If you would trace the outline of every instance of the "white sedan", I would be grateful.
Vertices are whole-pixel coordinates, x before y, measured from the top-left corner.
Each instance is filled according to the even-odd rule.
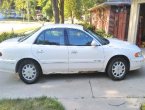
[[[79,25],[63,24],[57,24],[55,25],[50,25],[44,26],[36,30],[29,35],[17,38],[10,39],[0,43],[0,71],[18,73],[22,81],[29,84],[36,82],[42,74],[54,74],[61,73],[66,74],[73,73],[92,72],[90,71],[106,72],[112,80],[120,80],[124,79],[128,71],[138,69],[142,66],[144,59],[140,48],[135,45],[122,41],[115,39],[106,39],[95,34]]]

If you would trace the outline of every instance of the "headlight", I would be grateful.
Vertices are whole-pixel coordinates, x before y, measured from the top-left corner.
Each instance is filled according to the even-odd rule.
[[[142,55],[142,51],[140,52],[138,52],[133,55],[136,57],[141,57]]]

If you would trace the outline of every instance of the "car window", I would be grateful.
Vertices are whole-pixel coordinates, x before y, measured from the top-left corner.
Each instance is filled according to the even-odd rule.
[[[91,35],[98,41],[103,45],[106,45],[110,43],[108,39],[104,38],[104,37],[97,34],[87,29],[84,29],[85,31]]]
[[[36,44],[44,44],[44,38],[45,40],[44,33],[43,31],[38,37],[36,41]]]
[[[64,45],[64,29],[48,29],[50,30],[46,30],[40,34],[36,41],[37,44],[52,45]]]
[[[70,46],[91,46],[91,43],[93,40],[94,39],[82,31],[74,29],[67,29],[67,31],[69,43]]]

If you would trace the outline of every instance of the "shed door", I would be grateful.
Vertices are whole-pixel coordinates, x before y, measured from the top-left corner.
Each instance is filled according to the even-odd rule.
[[[110,20],[109,33],[113,34],[113,35],[119,39],[123,40],[127,40],[127,36],[128,24],[129,15],[127,15],[127,10],[122,11],[124,12],[111,12]]]

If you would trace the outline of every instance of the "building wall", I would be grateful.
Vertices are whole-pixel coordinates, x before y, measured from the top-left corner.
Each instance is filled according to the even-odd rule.
[[[111,9],[110,14],[109,27],[109,31],[108,33],[113,35],[117,37],[119,39],[123,40],[127,40],[127,36],[128,32],[127,34],[128,29],[129,19],[130,10],[130,6],[126,5],[120,7],[118,6],[112,6]]]
[[[97,29],[101,29],[105,30],[106,33],[108,33],[109,21],[110,11],[110,7],[103,7],[99,8],[94,9],[96,10],[91,11],[91,23],[94,27],[95,25],[96,31]]]
[[[135,44],[137,39],[137,33],[138,23],[139,17],[140,5],[141,3],[145,3],[145,0],[132,0],[131,7],[130,19],[129,26],[128,37],[128,41]]]
[[[93,8],[93,10],[91,12],[91,23],[94,27],[95,25],[96,31],[97,29],[101,29],[105,30],[105,32],[114,36],[118,38],[119,39],[123,40],[127,40],[127,35],[126,31],[128,31],[128,23],[130,6],[118,6],[102,5],[104,6]]]

